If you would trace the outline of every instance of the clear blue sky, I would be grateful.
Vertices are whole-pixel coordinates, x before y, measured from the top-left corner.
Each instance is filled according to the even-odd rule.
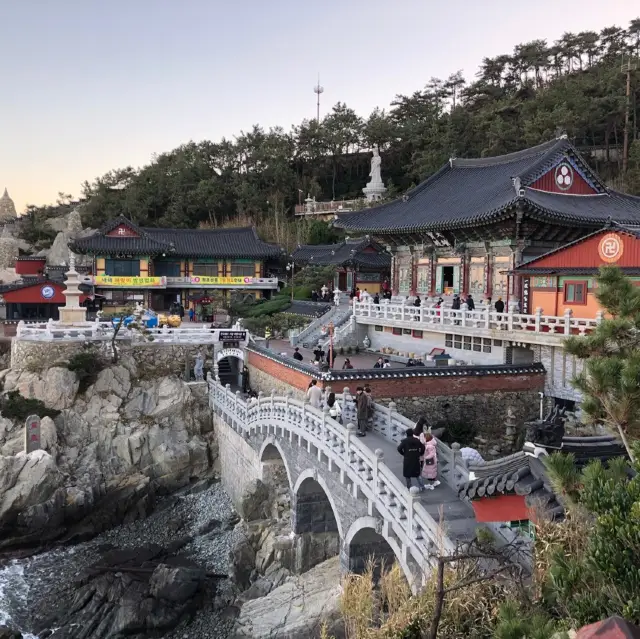
[[[420,89],[432,76],[444,77],[459,69],[472,78],[482,58],[512,51],[513,45],[537,38],[556,39],[565,31],[597,30],[615,24],[626,27],[640,12],[640,1],[629,0],[343,0],[0,0],[0,191],[6,184],[20,211],[27,203],[42,204],[54,201],[59,190],[79,196],[81,183],[116,167],[146,165],[154,153],[166,151],[186,141],[229,137],[253,124],[289,126],[315,114],[314,84],[319,71],[323,86],[322,111],[341,100],[365,116],[377,105],[387,107],[395,95]]]

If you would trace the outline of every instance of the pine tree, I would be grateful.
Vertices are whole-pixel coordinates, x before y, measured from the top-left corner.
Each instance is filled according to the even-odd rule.
[[[640,437],[640,291],[617,267],[605,266],[600,269],[597,279],[598,288],[596,296],[606,315],[596,329],[586,337],[573,337],[568,339],[565,345],[566,351],[584,361],[584,368],[574,381],[574,385],[583,395],[581,406],[584,417],[589,422],[602,424],[618,433],[632,459],[634,454],[627,439]]]

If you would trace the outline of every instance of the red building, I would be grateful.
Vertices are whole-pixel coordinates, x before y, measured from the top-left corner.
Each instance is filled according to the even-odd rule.
[[[616,265],[628,276],[640,284],[640,227],[611,223],[604,227],[578,240],[546,253],[516,268],[513,272],[523,278],[523,312],[532,313],[538,308],[542,308],[544,314],[559,316],[570,309],[574,315],[586,318],[595,318],[600,307],[595,295],[595,277],[601,265]]]

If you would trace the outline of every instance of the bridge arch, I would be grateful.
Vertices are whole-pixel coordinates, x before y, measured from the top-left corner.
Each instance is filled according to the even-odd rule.
[[[262,482],[268,483],[274,469],[281,465],[284,468],[289,488],[293,490],[294,482],[287,462],[287,458],[279,442],[272,436],[268,436],[263,442],[260,448],[258,457],[261,465]]]
[[[395,537],[387,535],[381,519],[371,516],[365,516],[358,519],[352,523],[344,538],[341,553],[341,563],[345,571],[357,574],[361,574],[366,570],[369,560],[373,559],[375,566],[374,573],[378,576],[383,566],[388,569],[396,560],[400,566],[410,586],[412,586],[417,574],[403,558],[401,548]]]

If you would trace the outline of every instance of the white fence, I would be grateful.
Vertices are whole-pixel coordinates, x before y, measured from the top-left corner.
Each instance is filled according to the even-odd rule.
[[[561,316],[544,315],[542,309],[538,308],[534,314],[515,313],[511,310],[507,312],[499,313],[491,306],[472,311],[466,310],[466,303],[460,311],[445,307],[439,308],[425,305],[417,307],[401,304],[362,302],[353,301],[354,317],[366,323],[375,323],[375,319],[387,323],[404,323],[413,329],[437,330],[453,330],[466,327],[480,329],[510,331],[530,331],[538,334],[543,333],[554,335],[583,335],[594,329],[602,319],[602,312],[598,312],[596,319],[573,317],[572,311],[568,310]]]
[[[62,324],[53,320],[46,322],[18,323],[16,333],[16,339],[28,341],[111,341],[115,330],[112,323],[103,321],[86,322],[69,325]],[[176,328],[163,327],[146,329],[144,337],[137,331],[125,326],[120,329],[117,336],[118,340],[150,341],[159,343],[190,344],[218,343],[220,331],[243,331],[243,329],[213,329],[206,327],[193,327],[184,325]]]
[[[409,580],[415,584],[416,577],[407,560],[409,554],[419,568],[422,585],[434,565],[433,556],[439,552],[450,553],[455,549],[453,543],[440,532],[438,524],[392,471],[384,463],[382,451],[370,449],[356,434],[354,424],[342,425],[328,415],[328,409],[321,410],[287,396],[277,398],[273,392],[270,396],[247,401],[242,399],[239,392],[234,393],[209,377],[211,408],[235,430],[248,435],[253,433],[270,434],[295,442],[300,446],[314,446],[318,451],[318,463],[326,464],[329,470],[337,472],[342,483],[350,482],[366,497],[384,520],[382,533],[394,550]],[[348,399],[342,403],[345,408],[350,403]]]

